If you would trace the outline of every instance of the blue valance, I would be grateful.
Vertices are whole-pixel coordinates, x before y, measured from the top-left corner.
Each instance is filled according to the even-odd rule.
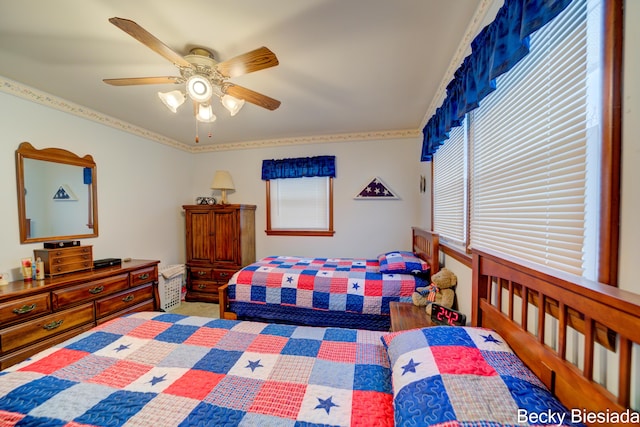
[[[262,171],[262,180],[309,177],[335,177],[335,156],[317,156],[315,157],[293,158],[274,160],[263,160]]]
[[[464,59],[463,64],[455,71],[453,80],[447,86],[445,99],[423,129],[423,141],[421,161],[431,161],[434,153],[448,139],[450,130],[460,125],[465,115],[479,106],[481,100],[496,89],[495,78],[508,71],[529,53],[529,35],[548,23],[570,4],[572,0],[505,0],[494,21],[483,29],[471,43],[472,53]]]

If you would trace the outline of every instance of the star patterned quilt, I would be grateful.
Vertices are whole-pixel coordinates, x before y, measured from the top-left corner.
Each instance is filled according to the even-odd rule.
[[[528,369],[507,344],[495,331],[481,328],[440,326],[389,334],[383,337],[390,358],[394,395],[395,425],[408,427],[439,426],[472,426],[581,425],[572,423],[571,414],[560,402],[556,400],[537,377]]]
[[[390,326],[389,303],[393,301],[411,302],[411,296],[416,287],[429,285],[426,276],[411,274],[385,274],[380,272],[380,262],[374,259],[344,258],[309,258],[286,256],[274,256],[264,258],[240,270],[229,281],[228,292],[230,308],[241,319],[276,321],[308,325],[356,328],[388,331]]]
[[[271,426],[393,426],[391,382],[388,357],[381,341],[382,332],[331,328],[319,328],[190,317],[168,313],[144,312],[113,320],[39,354],[0,373],[0,426],[28,425],[33,426]]]

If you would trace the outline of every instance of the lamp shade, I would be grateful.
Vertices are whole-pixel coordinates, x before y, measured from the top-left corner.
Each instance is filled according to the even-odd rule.
[[[181,106],[185,101],[185,97],[183,93],[178,90],[167,92],[158,92],[158,96],[162,101],[171,111],[175,113],[177,112],[177,108]]]
[[[215,172],[213,180],[211,184],[211,188],[215,190],[221,190],[222,194],[222,203],[225,204],[227,203],[226,194],[227,190],[233,190],[235,189],[233,181],[229,171],[219,170]]]
[[[245,100],[236,98],[226,94],[221,97],[221,102],[224,107],[231,113],[231,116],[235,116],[240,109],[241,109],[245,102]]]

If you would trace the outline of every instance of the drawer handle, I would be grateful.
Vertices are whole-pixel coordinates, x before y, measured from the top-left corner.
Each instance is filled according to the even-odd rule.
[[[122,299],[123,302],[127,303],[132,301],[135,297],[133,294],[131,294]]]
[[[30,312],[36,308],[36,304],[34,303],[30,305],[25,305],[22,307],[13,309],[13,313],[20,315],[21,314],[25,314]]]
[[[199,284],[198,287],[200,289],[205,289],[206,287],[206,285],[204,284]]]
[[[137,277],[141,280],[145,280],[149,278],[150,276],[150,274],[148,273],[143,273],[145,274],[141,274]]]
[[[205,271],[198,271],[198,275],[201,276],[203,276],[207,274]]]
[[[61,326],[64,320],[62,319],[60,320],[51,322],[51,323],[44,325],[43,324],[43,328],[49,331],[53,330]]]
[[[89,289],[89,293],[94,294],[98,294],[104,291],[104,286],[102,285],[100,286]]]
[[[230,273],[223,272],[219,274],[221,275],[219,276],[223,277],[227,277],[229,274]]]

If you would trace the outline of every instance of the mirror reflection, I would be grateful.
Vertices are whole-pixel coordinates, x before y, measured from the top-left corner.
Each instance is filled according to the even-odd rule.
[[[23,143],[16,152],[17,158],[19,219],[21,243],[75,239],[97,236],[96,183],[96,168],[91,156],[79,157],[65,150],[53,148],[38,150],[27,143]]]

